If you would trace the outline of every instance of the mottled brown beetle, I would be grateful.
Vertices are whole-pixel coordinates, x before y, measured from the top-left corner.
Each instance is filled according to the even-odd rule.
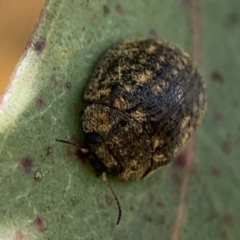
[[[188,54],[169,42],[154,39],[136,40],[124,41],[110,48],[100,61],[84,93],[84,99],[90,103],[84,111],[82,124],[85,135],[84,142],[81,151],[85,153],[90,163],[99,175],[103,173],[106,182],[105,173],[123,180],[133,180],[142,178],[151,172],[173,160],[180,152],[196,128],[201,122],[206,106],[204,84],[200,75],[190,59]],[[121,217],[121,209],[118,201],[108,182],[107,182],[117,202],[119,210],[118,223]],[[68,141],[58,140],[62,142],[69,143]]]
[[[202,119],[205,111],[205,93],[203,80],[190,59],[188,54],[172,44],[161,40],[152,39],[140,40],[134,40],[124,41],[110,48],[100,61],[84,93],[84,99],[91,103],[85,110],[83,116],[83,129],[86,134],[84,142],[89,149],[88,160],[98,174],[105,172],[110,175],[125,180],[133,180],[142,178],[152,171],[172,161],[181,150]]]

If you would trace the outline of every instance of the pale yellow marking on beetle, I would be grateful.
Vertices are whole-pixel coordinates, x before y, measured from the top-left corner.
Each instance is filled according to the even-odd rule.
[[[145,83],[151,80],[153,76],[153,73],[151,71],[147,70],[143,73],[138,74],[136,77],[135,76],[137,82],[141,83]]]
[[[181,129],[189,128],[188,127],[190,120],[191,122],[191,117],[189,116],[187,116],[182,120],[181,125]]]
[[[155,154],[153,157],[154,162],[161,163],[159,162],[163,163],[161,162],[166,162],[167,160],[167,158],[162,154]]]
[[[137,121],[141,121],[146,120],[146,115],[143,111],[139,109],[140,110],[137,110],[131,113],[131,117],[132,117]]]
[[[117,98],[116,98],[113,103],[113,106],[119,109],[126,109],[130,106],[129,105],[128,101],[127,101],[121,97]]]
[[[151,46],[150,45],[148,49],[147,49],[149,53],[152,53],[156,51],[156,46],[152,45]]]

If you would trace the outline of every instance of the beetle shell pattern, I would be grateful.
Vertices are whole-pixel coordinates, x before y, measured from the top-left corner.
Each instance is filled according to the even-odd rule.
[[[85,135],[85,143],[89,149],[88,160],[98,174],[104,172],[124,180],[133,180],[142,178],[154,170],[172,161],[179,153],[203,118],[206,104],[204,84],[200,75],[194,66],[188,54],[172,44],[162,40],[150,39],[134,39],[122,42],[110,48],[100,61],[84,93],[84,98],[89,104],[84,111],[82,124]]]

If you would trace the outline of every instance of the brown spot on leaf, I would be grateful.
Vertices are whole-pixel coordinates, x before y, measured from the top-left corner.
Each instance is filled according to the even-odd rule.
[[[20,165],[22,169],[23,169],[25,173],[30,173],[33,166],[33,160],[29,157],[28,156],[23,158],[22,158],[20,162]]]
[[[223,21],[222,24],[223,27],[230,32],[234,31],[234,30],[238,24],[239,22],[239,17],[237,13],[230,13],[232,14],[228,14]]]
[[[221,148],[224,153],[228,155],[229,153],[230,155],[231,150],[231,146],[229,140],[225,140],[221,145]]]
[[[220,232],[222,233],[220,235],[222,239],[228,239],[227,236],[226,230],[225,232],[224,230]]]
[[[223,222],[224,223],[228,225],[232,225],[233,223],[233,215],[229,213],[225,214],[222,218]]]
[[[40,53],[44,50],[46,45],[46,41],[42,39],[43,40],[35,40],[32,42],[32,46],[36,52],[37,51],[39,53]]]
[[[70,90],[72,87],[72,86],[71,82],[67,82],[66,84],[66,88]]]
[[[216,71],[215,70],[212,74],[212,76],[211,76],[213,81],[218,82],[216,83],[223,84],[224,83],[224,79],[220,72]]]
[[[106,202],[108,205],[112,205],[113,201],[114,200],[110,197],[106,195],[105,198]]]
[[[212,167],[210,170],[211,175],[215,176],[219,176],[220,174],[220,169],[216,167]]]
[[[67,152],[67,156],[70,157],[74,155],[75,155],[76,147],[76,146],[65,143],[58,143],[64,145],[65,145]],[[75,143],[74,141],[70,140],[70,142]]]
[[[46,152],[47,156],[48,156],[53,153],[53,148],[50,146],[48,146]]]
[[[124,13],[122,6],[119,4],[117,4],[116,7],[115,7],[117,12],[121,15],[125,14]]]
[[[146,213],[143,217],[144,220],[148,222],[152,222],[152,220],[151,216],[150,216],[147,214]]]
[[[171,177],[174,184],[179,185],[181,184],[183,179],[181,178],[183,177],[181,173],[178,171],[176,170],[183,170],[187,169],[188,166],[190,161],[193,159],[195,151],[195,140],[194,137],[190,138],[186,146],[180,154],[174,161],[172,165],[174,170]]]
[[[188,162],[190,158],[193,158],[195,151],[195,142],[193,138],[192,139],[191,138],[182,152],[181,152],[179,156],[178,155],[174,161],[173,166],[174,167],[178,167],[176,168],[184,169],[187,165],[187,160]]]
[[[106,15],[110,13],[110,8],[108,6],[104,5],[103,6],[104,15],[105,13]]]
[[[151,38],[157,39],[158,38],[158,34],[157,33],[154,29],[150,29],[149,32],[150,37],[153,37]]]
[[[215,111],[213,114],[213,121],[218,122],[225,120],[224,119],[224,115],[218,111]]]
[[[70,138],[70,141],[77,144],[78,142],[78,138],[76,134],[72,134]]]
[[[76,147],[75,146],[67,145],[66,146],[67,152],[67,156],[70,156],[68,157],[75,155],[76,154],[77,156],[76,151]]]
[[[183,169],[186,167],[187,163],[187,158],[186,158],[184,153],[181,153],[174,161],[173,166],[178,168]]]
[[[39,216],[37,216],[34,221],[33,224],[34,227],[38,230],[42,232],[46,230],[46,226],[45,226],[41,217]]]
[[[85,163],[86,161],[86,157],[83,152],[83,149],[78,146],[78,142],[77,137],[76,135],[72,135],[72,136],[69,141],[69,142],[73,144],[61,143],[59,144],[63,144],[66,145],[67,152],[67,156],[71,156],[75,155],[82,163]]]
[[[36,104],[38,107],[42,107],[44,103],[43,99],[44,98],[40,97],[36,99]]]
[[[79,160],[81,161],[79,162],[86,163],[86,157],[82,152],[82,150],[78,148],[74,153],[75,155],[78,159]]]
[[[157,207],[162,208],[164,207],[164,203],[161,201],[157,201],[156,204]]]

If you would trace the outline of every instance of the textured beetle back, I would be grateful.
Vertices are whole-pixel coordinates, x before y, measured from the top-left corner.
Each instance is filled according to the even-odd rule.
[[[202,120],[205,109],[205,93],[203,81],[200,75],[193,65],[187,53],[175,46],[162,40],[148,39],[144,40],[130,40],[122,42],[110,48],[101,60],[94,72],[91,80],[84,93],[84,99],[91,103],[84,112],[83,128],[86,133],[93,132],[102,135],[103,142],[90,147],[93,154],[91,160],[96,161],[91,165],[98,166],[111,175],[127,180],[141,178],[153,170],[171,161],[180,151]]]

